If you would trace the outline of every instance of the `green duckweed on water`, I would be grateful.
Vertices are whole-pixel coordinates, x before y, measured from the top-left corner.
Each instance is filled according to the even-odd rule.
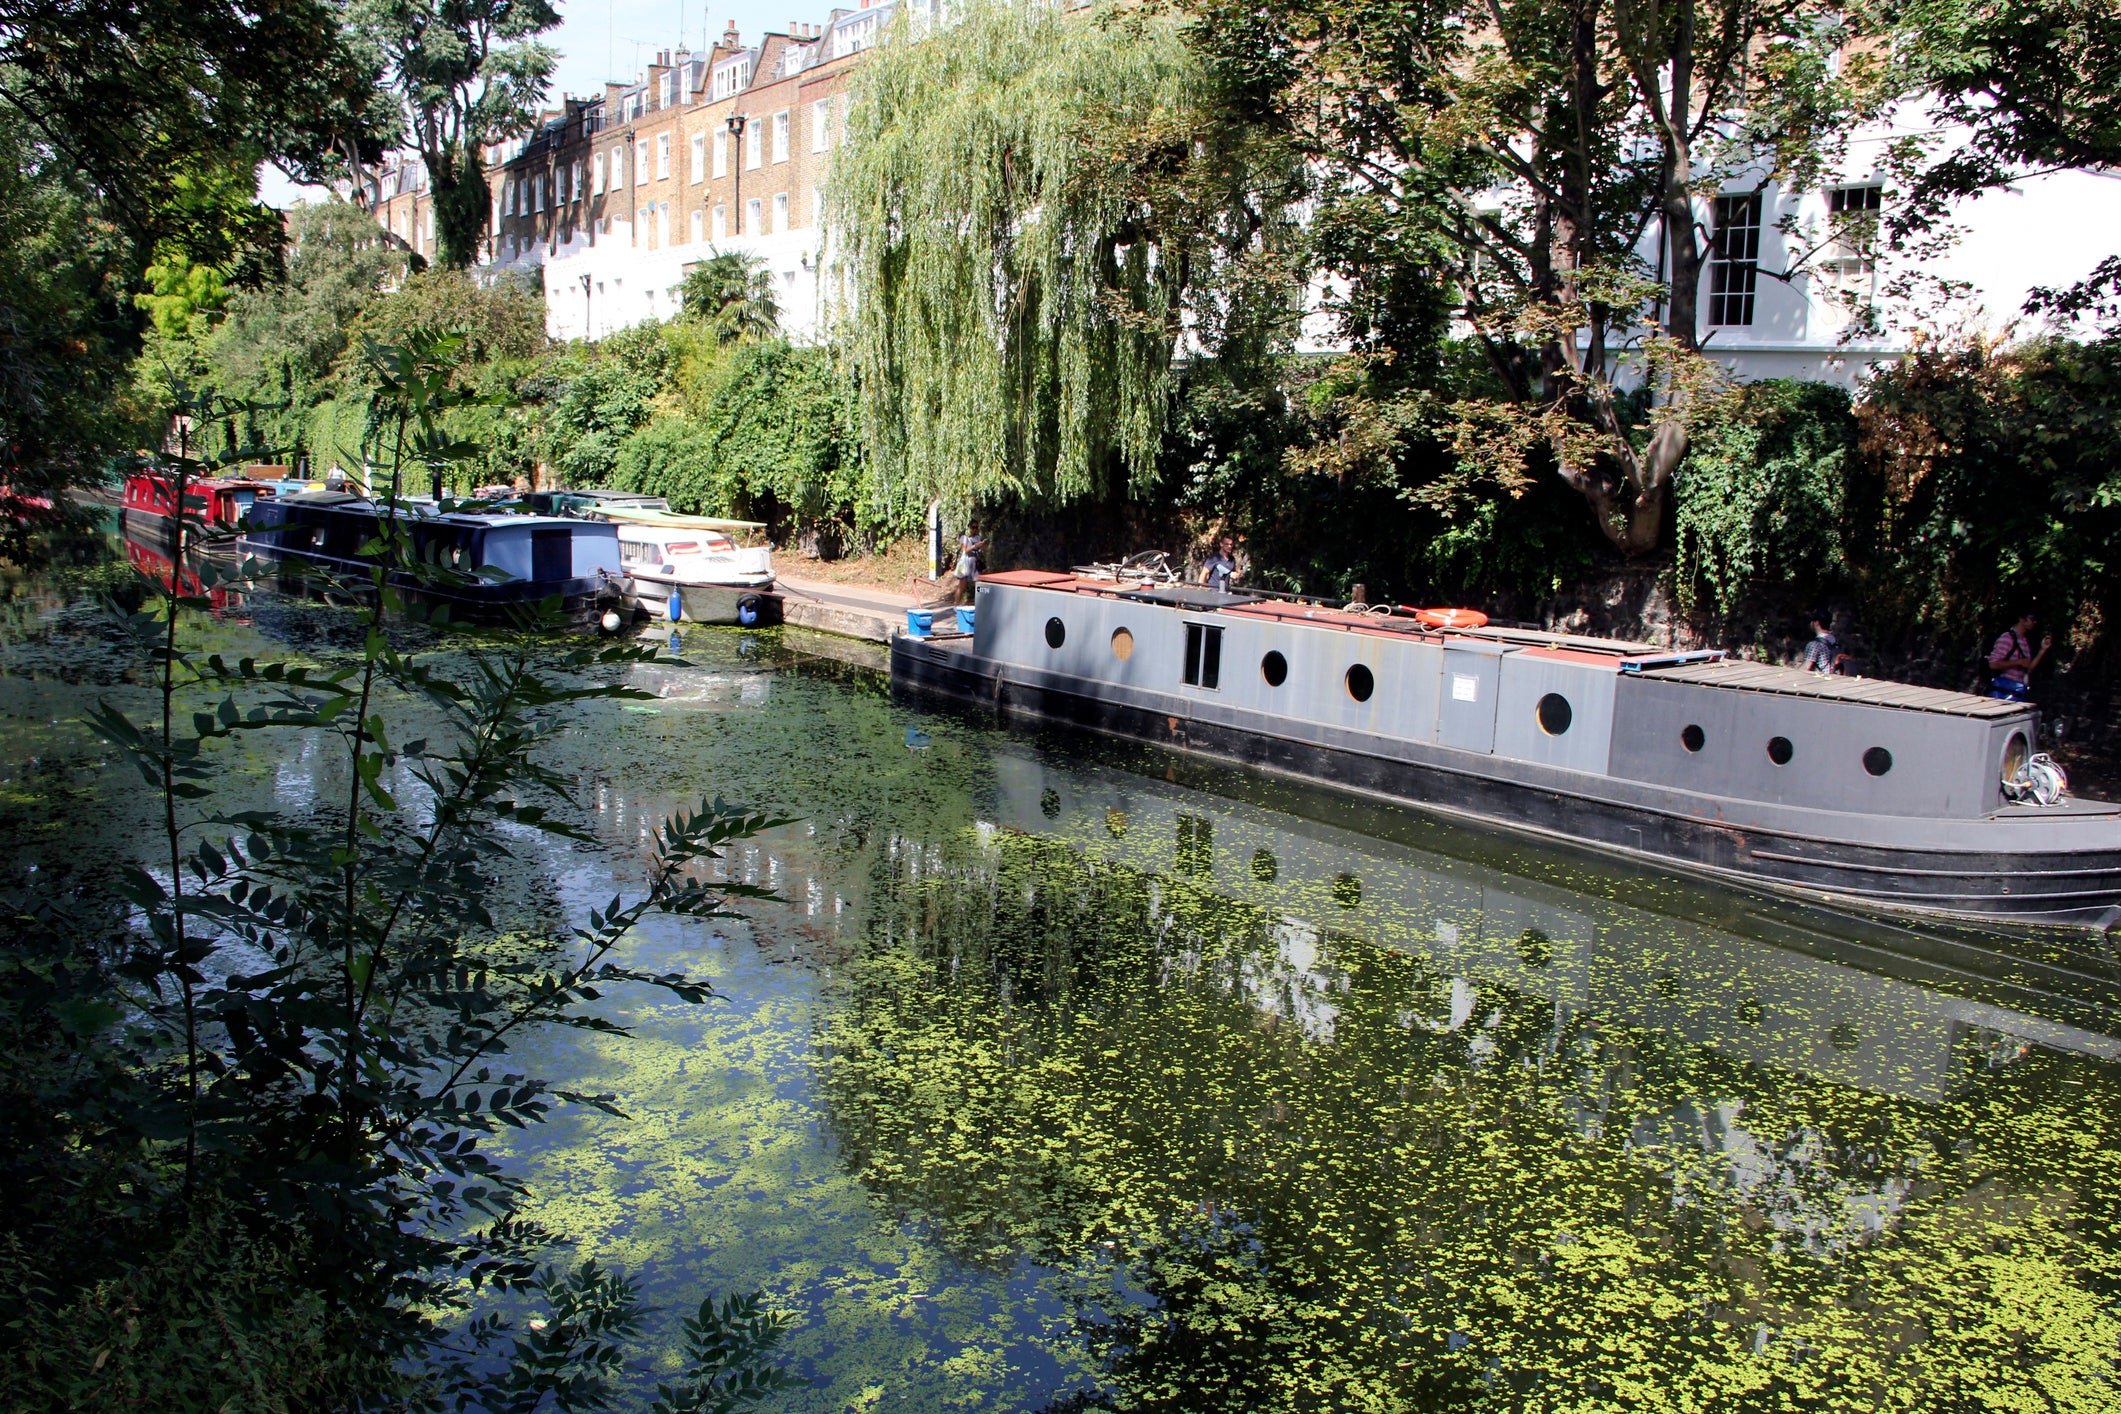
[[[560,1086],[616,1094],[625,1119],[578,1108],[512,1142],[543,1220],[674,1308],[704,1290],[761,1287],[799,1320],[784,1349],[806,1386],[789,1410],[2113,1410],[2121,1331],[2121,1143],[2113,995],[2088,941],[1900,929],[1610,868],[1156,756],[1028,737],[893,700],[879,675],[804,654],[778,636],[692,630],[683,662],[634,669],[654,702],[592,707],[549,744],[597,843],[524,850],[542,911],[575,918],[638,880],[646,833],[671,809],[717,795],[801,817],[727,862],[781,897],[737,924],[656,924],[639,962],[712,977],[722,998],[703,1008],[610,996],[627,1038],[573,1030],[536,1038],[522,1059]],[[66,830],[113,788],[79,710],[124,679],[63,642],[94,640],[56,600],[9,631],[0,696],[9,765],[0,804],[18,867],[73,853]],[[334,651],[329,611],[264,603],[196,632]],[[283,808],[328,787],[325,756],[231,762]]]

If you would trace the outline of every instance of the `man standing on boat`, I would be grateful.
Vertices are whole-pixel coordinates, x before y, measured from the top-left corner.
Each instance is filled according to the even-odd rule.
[[[2016,623],[1996,639],[1988,655],[1987,664],[1990,675],[1990,697],[2020,701],[2030,700],[2029,676],[2046,657],[2052,646],[2052,635],[2045,636],[2037,653],[2030,648],[2030,636],[2038,624],[2037,614],[2026,612],[2021,614]]]
[[[1228,593],[1237,572],[1234,538],[1225,534],[1218,541],[1215,548],[1202,565],[1202,581],[1205,586],[1218,593]]]

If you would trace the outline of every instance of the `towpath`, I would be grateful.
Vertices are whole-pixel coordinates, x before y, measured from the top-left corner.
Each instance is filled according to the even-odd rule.
[[[894,628],[903,629],[908,609],[920,607],[923,601],[906,594],[869,585],[804,579],[781,575],[775,585],[782,598],[784,623],[876,642],[887,642]]]

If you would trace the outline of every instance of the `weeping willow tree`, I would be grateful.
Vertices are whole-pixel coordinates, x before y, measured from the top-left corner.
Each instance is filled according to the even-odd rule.
[[[1300,282],[1289,215],[1302,171],[1270,139],[1224,118],[1175,21],[1164,15],[1076,13],[1028,0],[981,0],[945,30],[924,33],[902,18],[890,41],[865,64],[830,192],[846,347],[861,391],[864,432],[880,494],[891,501],[937,495],[954,504],[1071,499],[1149,478],[1170,404],[1175,358],[1250,356],[1292,333]]]

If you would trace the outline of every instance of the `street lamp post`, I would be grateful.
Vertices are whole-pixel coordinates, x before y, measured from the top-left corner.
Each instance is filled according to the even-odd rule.
[[[731,169],[734,180],[733,210],[735,235],[743,235],[741,185],[742,157],[742,140],[747,124],[747,116],[743,114],[731,114],[727,120],[727,127],[732,136]]]

